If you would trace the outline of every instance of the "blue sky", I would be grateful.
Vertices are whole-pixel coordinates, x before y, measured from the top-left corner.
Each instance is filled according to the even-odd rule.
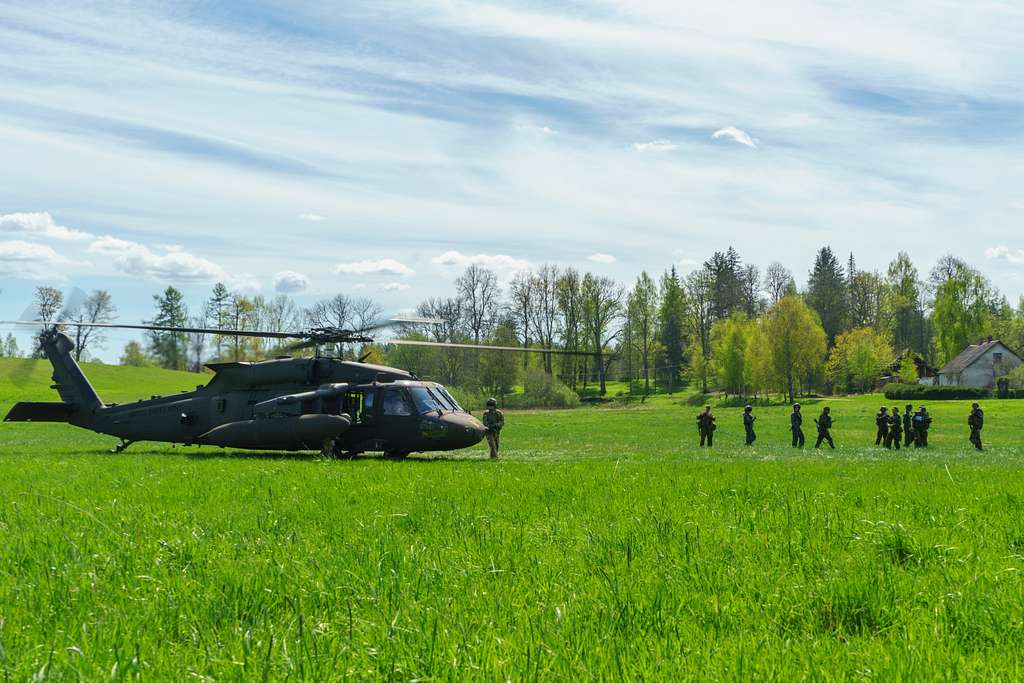
[[[924,270],[950,251],[981,267],[1012,300],[1024,292],[1024,40],[1024,5],[1008,2],[727,3],[638,1],[468,3],[452,0],[383,3],[0,3],[0,319],[20,315],[36,284],[110,289],[126,323],[149,316],[151,295],[171,282],[198,303],[216,279],[251,292],[291,291],[302,304],[338,292],[372,296],[394,312],[450,290],[452,280],[468,262],[486,263],[506,278],[517,269],[552,261],[631,280],[641,269],[659,272],[675,262],[684,270],[730,244],[759,266],[779,259],[803,279],[816,249],[827,243],[843,256],[853,250],[861,267],[881,269],[902,249]],[[127,336],[114,335],[104,356],[114,358]]]

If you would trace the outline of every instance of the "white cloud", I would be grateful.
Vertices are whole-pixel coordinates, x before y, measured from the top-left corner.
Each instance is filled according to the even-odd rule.
[[[473,264],[479,265],[498,272],[505,273],[515,272],[530,269],[530,263],[525,260],[502,254],[489,255],[485,254],[468,255],[452,250],[431,259],[433,263],[448,268],[456,268],[461,269]]]
[[[668,140],[662,139],[658,139],[647,142],[639,143],[634,143],[633,147],[637,150],[643,152],[669,152],[678,149],[677,145]]]
[[[1000,245],[986,249],[985,254],[987,258],[1003,260],[1015,264],[1024,264],[1024,249],[1011,249],[1004,245]]]
[[[239,287],[252,288],[252,283],[247,279],[243,282],[231,276],[219,265],[207,259],[192,254],[183,250],[163,249],[159,253],[142,244],[106,235],[92,242],[86,251],[107,258],[117,270],[131,276],[146,277],[171,282],[212,282],[219,281],[230,282]]]
[[[727,138],[739,143],[753,148],[757,148],[756,141],[749,135],[745,132],[733,126],[728,126],[715,131],[712,135],[713,139]]]
[[[518,124],[514,127],[519,131],[534,133],[539,133],[545,135],[553,135],[557,133],[557,131],[547,125],[527,124]]]
[[[407,277],[415,275],[415,271],[397,260],[388,258],[377,260],[367,260],[338,264],[335,269],[336,273],[341,274],[364,275],[376,275],[381,274],[402,276]]]
[[[595,253],[587,257],[587,260],[595,263],[608,264],[615,263],[617,260],[615,256],[609,254],[601,253]]]
[[[303,274],[292,271],[283,271],[278,273],[274,276],[273,283],[275,292],[290,294],[303,292],[309,288],[310,284],[309,278]]]
[[[303,213],[298,216],[302,220],[314,222],[319,222],[327,219],[323,216],[318,214],[312,213]]]
[[[51,278],[64,279],[63,276],[54,273],[53,268],[70,263],[68,259],[60,255],[49,246],[18,240],[0,241],[0,275],[31,279]]]
[[[7,233],[69,241],[86,240],[96,237],[89,233],[56,224],[49,212],[35,212],[33,213],[16,213],[0,215],[0,233]]]
[[[363,290],[367,288],[367,285],[364,283],[357,283],[351,287],[351,289],[356,290]]]
[[[391,283],[385,284],[382,288],[383,291],[388,292],[405,291],[410,289],[410,285],[404,283],[392,282]]]

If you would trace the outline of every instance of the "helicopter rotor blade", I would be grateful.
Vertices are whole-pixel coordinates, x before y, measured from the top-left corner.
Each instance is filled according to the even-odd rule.
[[[140,325],[113,323],[80,323],[72,321],[52,321],[45,324],[53,326],[76,326],[111,329],[125,329],[203,334],[215,334],[220,335],[288,339],[304,339],[307,335],[301,332],[282,332],[231,330],[214,328],[186,327],[151,325]],[[0,324],[27,325],[38,326],[41,322],[28,320],[11,320],[9,321],[0,321]]]
[[[418,346],[438,348],[449,348],[492,351],[533,353],[584,356],[602,356],[606,358],[616,355],[611,353],[600,353],[592,351],[585,351],[562,349],[484,345],[464,343],[437,342],[413,340],[394,339],[380,342],[385,345],[395,345]]]

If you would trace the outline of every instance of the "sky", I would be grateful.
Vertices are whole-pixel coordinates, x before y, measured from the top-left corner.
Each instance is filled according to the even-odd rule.
[[[217,280],[248,293],[291,293],[301,305],[339,293],[372,297],[389,312],[405,311],[428,296],[449,295],[459,271],[472,262],[492,267],[505,282],[517,271],[548,262],[609,275],[627,284],[641,271],[688,270],[729,245],[761,268],[779,259],[803,282],[816,251],[827,244],[844,259],[852,251],[860,268],[882,270],[899,251],[907,251],[924,273],[942,254],[953,253],[982,269],[1013,302],[1024,290],[1024,4],[998,1],[709,3],[653,0],[544,3],[418,0],[379,2],[1,2],[0,8],[0,320],[22,315],[36,286],[109,290],[125,323],[149,318],[154,294],[173,283],[196,307]],[[113,361],[132,333],[114,333],[100,356]]]

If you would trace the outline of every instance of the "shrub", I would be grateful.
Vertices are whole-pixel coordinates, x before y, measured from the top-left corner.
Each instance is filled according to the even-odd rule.
[[[579,399],[575,392],[542,369],[538,368],[530,368],[526,373],[523,393],[505,396],[504,406],[512,408],[565,408],[576,407],[579,403]]]
[[[990,389],[961,386],[940,386],[918,385],[888,384],[885,389],[884,394],[887,399],[894,400],[920,400],[925,401],[946,400],[983,399],[993,396]]]

